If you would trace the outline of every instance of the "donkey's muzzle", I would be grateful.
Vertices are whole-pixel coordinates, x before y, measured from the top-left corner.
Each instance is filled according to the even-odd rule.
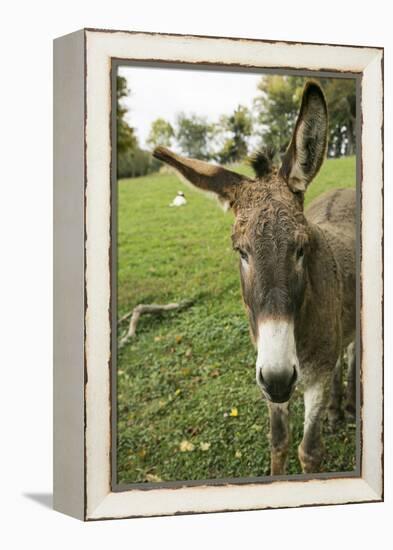
[[[269,400],[275,403],[283,403],[288,401],[295,387],[297,379],[297,372],[294,365],[292,373],[289,371],[275,373],[271,372],[264,376],[260,367],[257,373],[257,382],[265,395]]]

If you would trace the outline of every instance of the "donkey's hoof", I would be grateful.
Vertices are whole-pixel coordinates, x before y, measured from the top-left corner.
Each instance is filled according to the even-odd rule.
[[[286,450],[273,453],[271,457],[270,475],[274,476],[275,475],[285,475],[286,473],[287,454],[287,450]]]
[[[323,449],[316,450],[312,453],[308,453],[304,451],[301,445],[298,448],[298,455],[299,459],[302,469],[303,473],[317,473],[321,472],[321,466],[323,458]]]

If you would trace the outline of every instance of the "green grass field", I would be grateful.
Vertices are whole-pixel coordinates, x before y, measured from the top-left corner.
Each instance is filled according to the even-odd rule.
[[[242,304],[238,271],[238,259],[231,247],[230,233],[233,220],[232,214],[223,212],[214,201],[193,190],[185,189],[188,205],[181,208],[168,208],[177,191],[184,187],[174,175],[167,173],[119,181],[118,210],[118,314],[119,318],[139,303],[165,303],[193,298],[195,304],[181,312],[141,316],[136,337],[118,352],[118,483],[251,477],[269,474],[269,452],[267,407],[255,383],[255,352],[249,339],[248,324]],[[325,428],[326,457],[324,471],[352,471],[355,466],[355,426],[343,423],[339,431],[331,435]],[[355,161],[354,157],[326,161],[320,173],[308,191],[306,201],[331,188],[353,186],[355,182]],[[292,402],[292,438],[288,474],[301,473],[296,451],[302,435],[303,407],[301,396],[295,392]],[[119,329],[119,336],[125,332],[128,323],[123,323]],[[252,173],[248,167],[241,167],[240,171]]]

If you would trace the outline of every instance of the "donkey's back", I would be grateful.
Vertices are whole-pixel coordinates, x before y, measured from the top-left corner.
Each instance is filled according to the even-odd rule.
[[[354,189],[334,189],[321,195],[313,201],[306,210],[305,214],[309,222],[320,225],[328,224],[332,226],[331,229],[340,231],[344,230],[345,233],[349,232],[355,236],[356,206],[356,194]]]
[[[305,213],[309,222],[318,226],[322,231],[331,251],[335,257],[342,284],[342,313],[341,311],[343,345],[346,346],[353,341],[355,333],[356,317],[356,254],[355,250],[356,236],[356,193],[354,189],[335,189],[321,195],[310,204]]]

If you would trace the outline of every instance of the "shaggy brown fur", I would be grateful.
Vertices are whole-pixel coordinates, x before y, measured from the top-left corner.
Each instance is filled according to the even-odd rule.
[[[258,178],[262,178],[266,176],[272,172],[273,166],[274,151],[267,149],[261,149],[251,156],[249,163],[252,167],[255,173]]]
[[[260,177],[251,179],[223,168],[192,159],[185,159],[163,148],[156,148],[154,155],[172,166],[184,177],[199,188],[212,192],[235,212],[235,222],[232,235],[233,247],[241,254],[240,271],[243,296],[249,318],[251,336],[254,342],[258,339],[258,324],[265,319],[284,319],[293,324],[299,367],[294,369],[292,378],[284,380],[278,376],[274,383],[275,393],[269,392],[261,374],[259,384],[268,400],[271,428],[271,471],[272,475],[285,473],[289,436],[288,417],[290,396],[296,383],[303,387],[305,403],[305,421],[303,438],[299,448],[299,458],[304,472],[319,472],[323,458],[321,435],[321,422],[328,403],[330,388],[332,389],[329,411],[332,422],[339,417],[341,403],[340,368],[343,351],[355,339],[355,191],[346,189],[338,189],[321,196],[304,212],[304,192],[322,164],[326,149],[328,124],[326,103],[322,92],[317,84],[310,82],[305,87],[300,111],[292,140],[280,169],[275,169],[264,161],[260,163]],[[355,403],[354,368],[355,360],[352,352],[351,382],[347,408],[354,411]]]

